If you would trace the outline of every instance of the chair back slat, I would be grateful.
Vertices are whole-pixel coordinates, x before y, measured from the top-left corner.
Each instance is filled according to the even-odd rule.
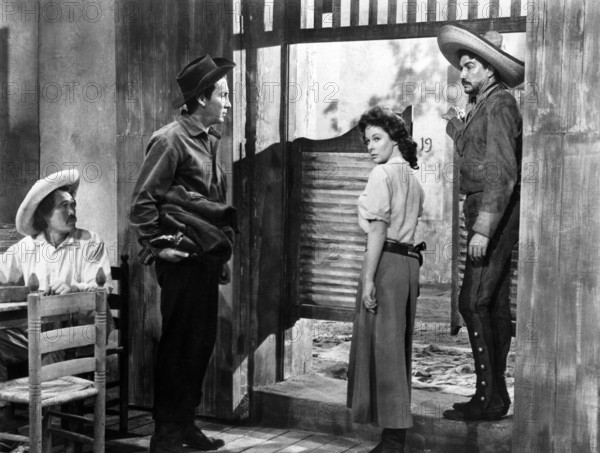
[[[45,382],[51,380],[66,376],[73,376],[86,373],[94,372],[96,369],[96,359],[93,357],[87,357],[83,358],[80,358],[54,363],[47,365],[41,367],[41,382]]]
[[[96,301],[94,292],[78,292],[57,296],[48,296],[42,297],[40,307],[40,316],[42,317],[75,314],[81,312],[91,312],[95,310],[95,305]]]
[[[21,302],[27,300],[27,296],[29,292],[29,288],[22,286],[7,286],[0,288],[0,303],[13,302]]]
[[[38,292],[28,294],[29,358],[29,384],[35,386],[39,383],[61,377],[91,372],[104,373],[105,369],[106,333],[106,292],[103,288],[90,292],[80,292],[54,296],[43,296]],[[41,355],[46,352],[52,352],[94,344],[94,357],[81,358],[54,363],[41,367]],[[77,326],[45,332],[41,332],[41,326],[44,321],[72,314],[94,315],[94,325],[87,325]]]
[[[94,324],[87,324],[86,325],[74,326],[42,332],[40,336],[40,348],[42,354],[71,348],[75,348],[89,346],[94,346],[96,339],[96,329]]]

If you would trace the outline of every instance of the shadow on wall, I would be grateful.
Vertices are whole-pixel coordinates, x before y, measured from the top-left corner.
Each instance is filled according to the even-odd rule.
[[[37,95],[34,90],[29,96],[24,92],[19,93],[20,85],[10,79],[12,61],[9,57],[9,28],[0,28],[0,88],[1,92],[0,109],[0,223],[14,224],[17,209],[32,184],[37,180],[39,172],[39,137],[36,112],[35,124],[28,119],[37,111]],[[20,102],[11,119],[11,102],[13,106]],[[18,67],[14,67],[13,74],[20,72]],[[23,64],[33,64],[26,58]]]

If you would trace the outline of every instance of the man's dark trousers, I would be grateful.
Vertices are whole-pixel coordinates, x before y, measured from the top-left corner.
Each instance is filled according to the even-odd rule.
[[[510,266],[513,247],[518,240],[519,226],[519,194],[516,190],[488,247],[485,259],[480,263],[475,263],[467,256],[465,272],[459,299],[459,310],[466,323],[475,363],[477,379],[476,394],[478,402],[492,410],[498,410],[502,405],[510,402],[504,377],[512,332],[509,294],[510,282]],[[464,210],[469,242],[475,233],[472,228],[479,212],[482,194],[472,194],[465,201]]]
[[[162,332],[158,347],[154,386],[154,418],[156,422],[183,425],[193,423],[195,411],[201,400],[201,387],[214,347],[216,338],[218,315],[219,276],[223,265],[198,261],[192,258],[173,263],[158,259],[155,266],[158,282],[161,288]]]

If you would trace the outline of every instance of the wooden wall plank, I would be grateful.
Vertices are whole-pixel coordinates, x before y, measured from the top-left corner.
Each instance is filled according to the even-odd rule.
[[[406,21],[408,24],[412,24],[416,22],[417,20],[418,0],[407,0],[406,4],[407,6],[407,16]]]
[[[378,15],[379,1],[377,0],[369,0],[369,5],[368,24],[371,25],[377,25]]]
[[[467,5],[468,11],[468,20],[474,20],[478,18],[478,12],[479,0],[468,0],[468,7]]]
[[[510,14],[511,18],[516,18],[522,15],[521,12],[521,0],[512,0],[511,3],[511,10]],[[539,5],[535,3],[533,3],[534,7],[538,7]]]
[[[352,27],[357,26],[359,25],[360,5],[360,0],[349,0],[351,1],[350,6],[351,6],[350,11],[350,26]]]
[[[427,8],[426,17],[427,22],[435,22],[437,19],[437,8],[439,3],[438,0],[427,0]]]
[[[449,21],[453,21],[457,20],[457,1],[459,0],[448,0],[447,19]]]
[[[341,0],[332,0],[332,26],[333,28],[337,28],[341,26]]]
[[[313,10],[314,18],[314,29],[319,29],[323,28],[323,2],[326,0],[314,0],[314,12]]]
[[[129,252],[131,269],[131,297],[132,351],[131,373],[132,403],[148,407],[152,405],[152,384],[154,354],[160,333],[159,292],[153,268],[142,266],[137,259],[138,247],[128,228],[128,216],[131,193],[145,153],[145,147],[152,133],[172,120],[177,112],[171,108],[171,101],[179,94],[175,76],[181,67],[191,59],[205,53],[233,58],[233,5],[231,1],[210,5],[189,0],[173,4],[165,0],[155,0],[142,4],[137,0],[126,4],[128,19],[117,23],[117,77],[120,96],[132,95],[131,85],[135,84],[135,98],[130,102],[120,103],[117,109],[118,185],[118,224],[120,251]],[[219,330],[215,352],[205,381],[202,413],[227,418],[235,417],[236,402],[240,400],[240,363],[243,357],[233,354],[239,336],[238,307],[233,306],[237,301],[229,287],[222,287],[219,317]],[[232,138],[226,129],[232,125],[229,118],[220,148],[226,171],[231,171]]]
[[[500,0],[489,0],[489,4],[487,6],[487,17],[492,18],[497,18],[499,17],[500,9]]]
[[[388,0],[388,12],[387,23],[390,24],[394,24],[397,22],[398,0]]]
[[[310,29],[299,29],[290,33],[289,44],[328,42],[381,40],[388,39],[403,39],[436,37],[439,29],[445,22],[421,22],[390,24],[383,24],[375,26],[361,26],[359,31],[353,27]],[[514,19],[506,17],[494,19],[460,20],[455,23],[466,27],[476,33],[482,34],[492,29],[502,33],[508,33],[525,32],[526,26],[526,16]],[[258,34],[252,39],[258,47],[269,47],[282,44],[276,32]]]
[[[548,163],[562,161],[561,150],[563,143],[562,137],[548,132],[560,130],[557,100],[539,92],[538,103],[525,104],[523,162],[533,162],[539,164],[539,178],[537,184],[523,184],[521,198],[521,213],[530,213],[521,219],[520,244],[530,244],[541,252],[540,246],[544,243],[544,253],[537,253],[534,260],[521,261],[521,269],[519,277],[518,308],[517,357],[516,381],[520,383],[515,388],[515,423],[513,433],[513,448],[515,452],[536,451],[552,451],[550,437],[538,433],[552,433],[554,410],[556,403],[556,372],[558,305],[557,299],[559,279],[544,277],[545,269],[555,269],[560,261],[556,233],[560,228],[562,166]],[[527,34],[527,45],[530,50],[526,78],[535,83],[540,82],[536,89],[561,90],[560,77],[547,78],[544,68],[551,67],[562,58],[560,48],[550,42],[562,42],[563,21],[561,8],[554,5],[550,15],[545,15],[543,21],[529,26]],[[537,114],[539,108],[546,108],[552,113],[540,124]],[[532,282],[546,286],[546,290],[537,289]],[[547,225],[543,229],[537,222],[542,218]],[[550,28],[561,32],[553,32],[551,37],[545,33]]]
[[[597,152],[600,123],[596,107],[591,107],[585,94],[600,89],[597,73],[598,49],[594,44],[599,38],[600,4],[590,2],[583,5],[555,0],[543,0],[536,4],[538,14],[529,22],[527,79],[535,88],[536,102],[527,103],[524,127],[524,162],[534,162],[539,170],[537,181],[523,185],[522,206],[521,243],[534,245],[538,249],[533,260],[520,262],[518,305],[519,326],[515,398],[515,422],[513,436],[513,453],[533,451],[590,453],[598,450],[599,407],[598,358],[600,308],[597,303],[600,285],[597,257],[600,252],[600,191],[595,182],[600,166],[600,157]],[[539,116],[539,111],[546,111],[549,115]]]

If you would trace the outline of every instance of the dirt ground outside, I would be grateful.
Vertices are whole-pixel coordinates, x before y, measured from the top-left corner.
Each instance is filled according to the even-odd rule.
[[[473,360],[466,329],[462,328],[456,337],[450,335],[450,327],[448,323],[420,322],[416,320],[413,342],[413,357],[412,380],[413,388],[423,389],[467,396],[475,393],[475,377]],[[313,372],[322,375],[342,380],[347,380],[349,354],[352,336],[352,323],[315,320],[313,326]],[[507,384],[512,400],[514,395],[515,339],[509,355],[506,375]]]

